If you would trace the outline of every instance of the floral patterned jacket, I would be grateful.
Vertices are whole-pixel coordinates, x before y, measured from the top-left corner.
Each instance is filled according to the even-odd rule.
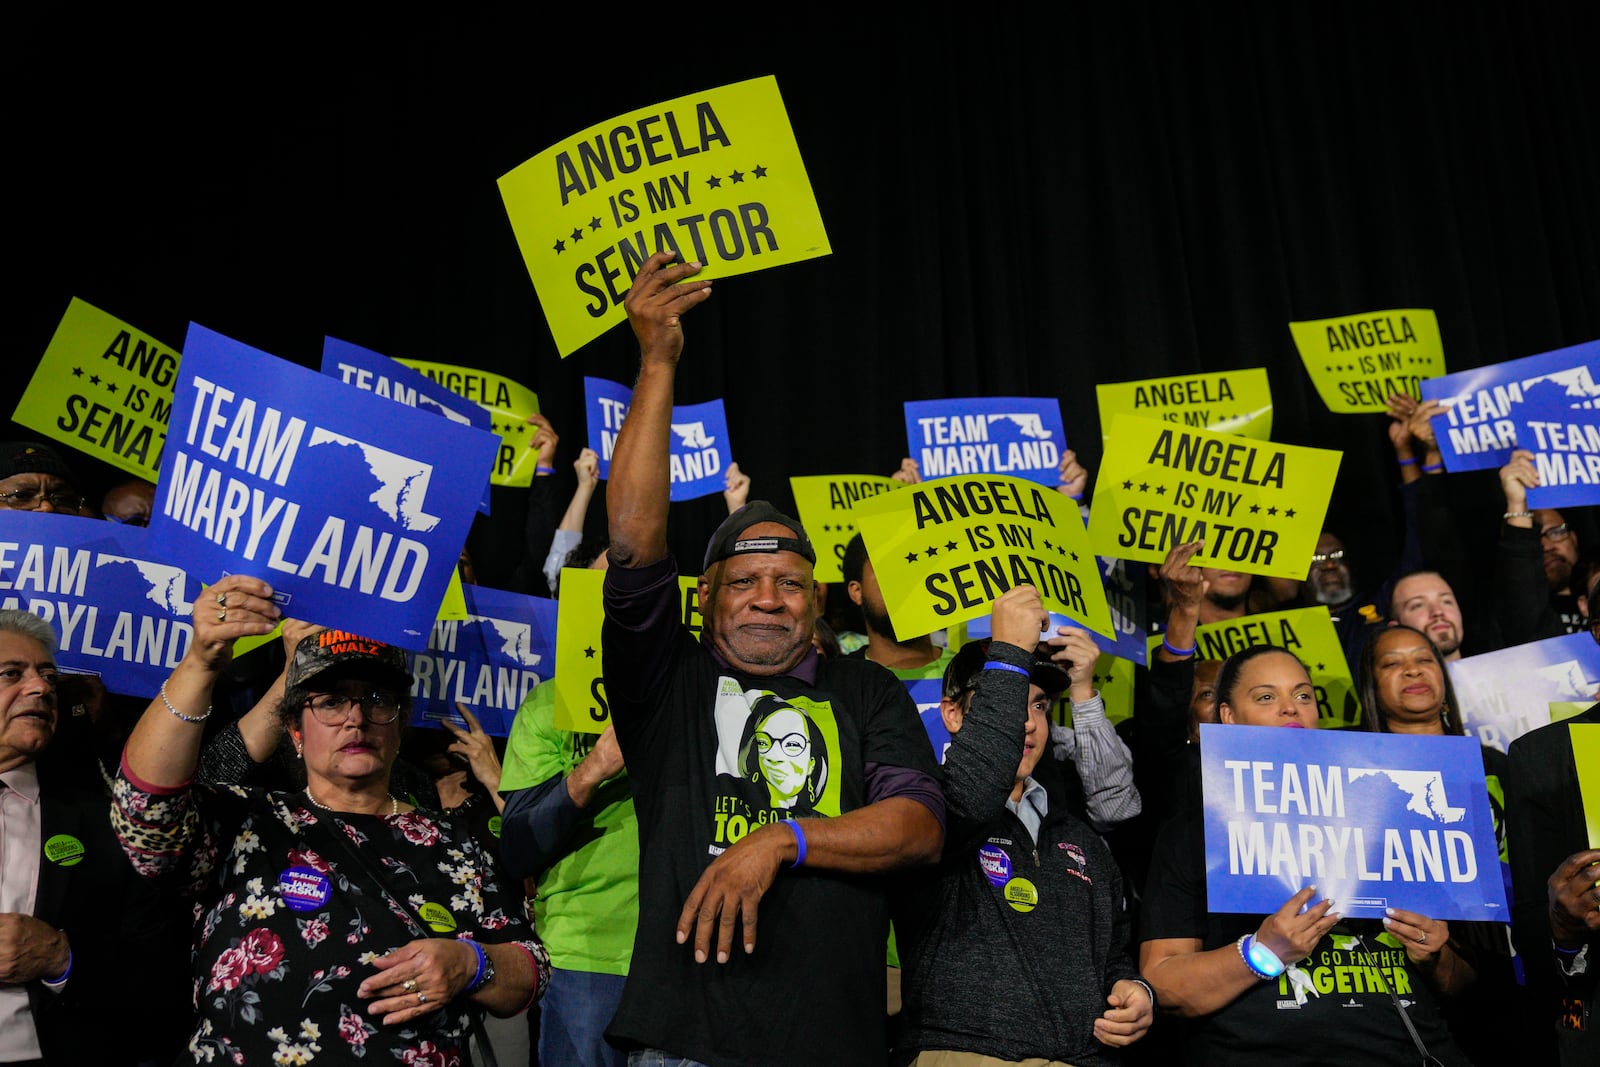
[[[188,1046],[196,1063],[297,1065],[365,1059],[421,1067],[453,1067],[463,1064],[468,1007],[462,997],[428,1016],[397,1027],[384,1027],[355,993],[376,959],[426,933],[514,944],[528,953],[538,976],[536,996],[542,995],[550,974],[549,956],[524,917],[516,885],[505,881],[492,854],[447,816],[418,810],[390,817],[332,813],[312,807],[305,795],[199,784],[171,791],[140,782],[123,767],[113,787],[112,825],[135,869],[147,878],[178,881],[196,900],[193,995],[199,1022]],[[382,869],[391,892],[401,896],[432,930],[420,931],[417,917],[392,904],[331,834],[338,833]]]

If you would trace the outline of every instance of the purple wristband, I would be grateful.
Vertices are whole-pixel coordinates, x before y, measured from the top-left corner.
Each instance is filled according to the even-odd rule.
[[[789,827],[795,838],[797,846],[797,855],[790,865],[792,868],[802,866],[805,862],[807,855],[807,843],[805,835],[797,820],[791,818],[782,820],[783,824]]]
[[[982,670],[998,669],[1013,672],[1027,677],[1031,676],[1029,671],[1025,668],[995,660],[991,660],[984,663]]]

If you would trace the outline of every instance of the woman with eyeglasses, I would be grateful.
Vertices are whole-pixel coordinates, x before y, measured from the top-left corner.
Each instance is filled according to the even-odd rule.
[[[740,748],[742,772],[750,783],[765,787],[766,795],[755,799],[759,807],[783,809],[788,817],[815,812],[817,804],[827,784],[829,769],[827,740],[810,717],[797,708],[769,693],[756,698]]]
[[[112,823],[135,868],[148,878],[170,880],[197,899],[193,987],[199,1017],[188,1047],[196,1062],[280,1063],[349,1062],[466,1063],[468,1021],[481,1009],[504,1017],[525,1010],[548,981],[549,959],[523,917],[519,887],[503,878],[493,857],[447,817],[413,808],[390,793],[390,783],[411,682],[401,650],[347,633],[324,630],[301,639],[288,666],[279,714],[305,771],[306,787],[293,793],[193,783],[213,686],[230,660],[234,639],[269,633],[280,618],[269,585],[247,576],[228,576],[204,591],[193,606],[193,643],[133,731],[114,790]]]

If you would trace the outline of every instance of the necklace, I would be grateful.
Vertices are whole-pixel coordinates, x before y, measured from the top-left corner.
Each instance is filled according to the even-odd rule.
[[[314,807],[333,814],[345,814],[340,812],[335,811],[319,801],[315,797],[311,792],[308,785],[303,791]],[[398,800],[391,795],[391,809],[390,816],[393,817],[399,815],[398,806]]]

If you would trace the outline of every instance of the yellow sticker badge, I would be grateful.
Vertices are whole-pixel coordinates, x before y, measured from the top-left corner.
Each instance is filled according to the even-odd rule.
[[[423,903],[418,910],[420,915],[429,927],[437,933],[450,933],[456,929],[457,923],[452,913],[445,907],[435,902],[429,901]]]
[[[15,422],[152,483],[156,482],[173,398],[173,386],[180,358],[178,351],[79,299],[73,298],[11,417]]]
[[[1119,414],[1113,421],[1111,439],[1094,493],[1088,534],[1094,552],[1107,557],[1161,563],[1171,546],[1202,540],[1205,547],[1193,557],[1195,564],[1303,580],[1308,572],[1341,459],[1340,452],[1263,442]]]
[[[401,359],[395,361],[414,369],[463,398],[477,403],[489,411],[492,417],[491,430],[502,438],[490,480],[492,486],[528,487],[531,483],[539,454],[531,445],[536,428],[526,421],[528,415],[540,413],[539,398],[535,392],[512,379],[471,368],[435,362]]]
[[[76,866],[85,856],[85,849],[80,839],[70,834],[58,834],[49,838],[44,845],[44,854],[47,860],[65,867]]]
[[[1006,882],[1002,890],[1004,898],[1012,909],[1022,913],[1031,912],[1038,905],[1039,897],[1035,885],[1025,878],[1013,877]]]
[[[1329,411],[1337,413],[1385,412],[1388,396],[1399,394],[1421,400],[1419,380],[1446,374],[1442,341],[1435,313],[1428,309],[1400,309],[1288,324],[1290,331],[1307,371]]]
[[[775,78],[767,76],[659,103],[592,126],[548,148],[501,178],[499,185],[515,236],[561,355],[565,357],[625,318],[621,303],[639,266],[657,251],[677,251],[684,261],[706,264],[701,277],[720,278],[823,256],[831,249]]]
[[[826,475],[790,478],[798,515],[817,553],[814,575],[816,581],[832,583],[844,581],[841,566],[845,547],[857,532],[853,512],[856,503],[902,487],[894,479],[875,475]]]
[[[603,675],[601,632],[603,620],[603,571],[566,568],[561,571],[554,673],[554,725],[559,729],[577,733],[602,734],[610,720]],[[680,577],[681,620],[697,636],[701,629],[696,577]]]
[[[922,635],[989,613],[994,600],[1017,583],[1036,586],[1047,609],[1060,612],[1109,638],[1114,630],[1097,559],[1089,546],[1077,504],[1065,495],[1027,480],[999,475],[976,475],[937,479],[862,501],[853,508],[897,634]]]
[[[1271,645],[1289,652],[1298,658],[1310,674],[1318,705],[1319,725],[1323,728],[1348,727],[1360,723],[1360,704],[1343,648],[1327,607],[1316,607],[1250,615],[1197,627],[1196,633],[1197,657],[1204,660],[1223,660],[1235,652],[1254,645]],[[1163,638],[1158,634],[1149,639],[1149,652],[1153,657]]]
[[[1273,408],[1267,373],[1263,367],[1242,370],[1199,374],[1097,385],[1096,390],[1104,446],[1108,444],[1111,423],[1117,414],[1126,414],[1258,439],[1270,440]]]

